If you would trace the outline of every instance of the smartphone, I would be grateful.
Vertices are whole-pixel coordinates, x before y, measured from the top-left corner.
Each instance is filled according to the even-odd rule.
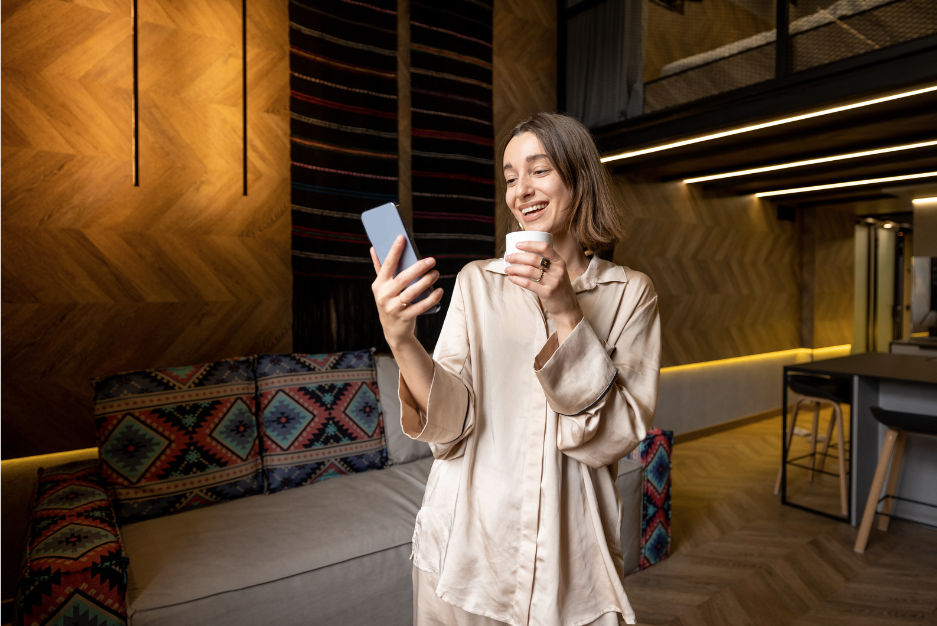
[[[379,259],[383,263],[397,237],[402,234],[405,238],[405,247],[397,267],[394,272],[394,277],[401,271],[410,267],[422,259],[412,236],[400,215],[397,205],[393,203],[388,203],[362,213],[361,219],[369,239],[372,244]],[[432,286],[414,298],[412,302],[418,302],[429,296],[433,290]],[[420,315],[437,313],[441,308],[438,303]]]

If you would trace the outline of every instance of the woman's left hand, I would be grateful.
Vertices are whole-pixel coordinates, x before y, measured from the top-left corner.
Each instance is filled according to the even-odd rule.
[[[569,277],[565,261],[549,244],[542,242],[526,241],[517,243],[517,248],[523,252],[507,255],[506,260],[513,265],[504,268],[511,282],[536,294],[539,298],[545,310],[549,312],[556,322],[558,337],[560,344],[584,317]],[[550,262],[547,268],[541,267],[541,257]]]

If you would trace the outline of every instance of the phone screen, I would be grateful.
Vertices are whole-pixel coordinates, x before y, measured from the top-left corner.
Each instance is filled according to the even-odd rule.
[[[397,207],[394,203],[388,203],[367,211],[361,214],[362,223],[379,259],[383,262],[397,237],[403,235],[406,241],[405,248],[393,276],[422,259],[413,238],[405,225]],[[431,288],[426,290],[416,297],[412,302],[418,302],[429,296],[432,292]],[[441,307],[437,304],[422,314],[429,314],[438,312]]]

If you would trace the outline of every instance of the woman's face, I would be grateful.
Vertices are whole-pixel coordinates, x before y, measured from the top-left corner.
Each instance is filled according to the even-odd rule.
[[[525,132],[513,138],[506,147],[503,160],[504,165],[503,172],[506,183],[506,202],[515,217],[523,226],[524,230],[549,232],[556,236],[565,223],[565,214],[570,209],[571,194],[559,175],[535,134],[531,132]]]

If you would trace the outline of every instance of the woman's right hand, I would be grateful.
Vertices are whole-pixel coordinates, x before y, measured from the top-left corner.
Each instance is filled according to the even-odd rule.
[[[439,302],[443,293],[442,289],[436,289],[426,298],[419,302],[411,303],[414,298],[433,285],[439,276],[439,272],[431,269],[435,264],[435,258],[427,258],[402,271],[395,278],[392,273],[398,264],[405,245],[404,236],[398,236],[383,263],[379,260],[373,246],[370,251],[377,277],[372,284],[372,291],[374,295],[385,337],[392,350],[397,346],[415,337],[414,333],[416,317]],[[418,278],[417,282],[407,288],[408,284]]]

